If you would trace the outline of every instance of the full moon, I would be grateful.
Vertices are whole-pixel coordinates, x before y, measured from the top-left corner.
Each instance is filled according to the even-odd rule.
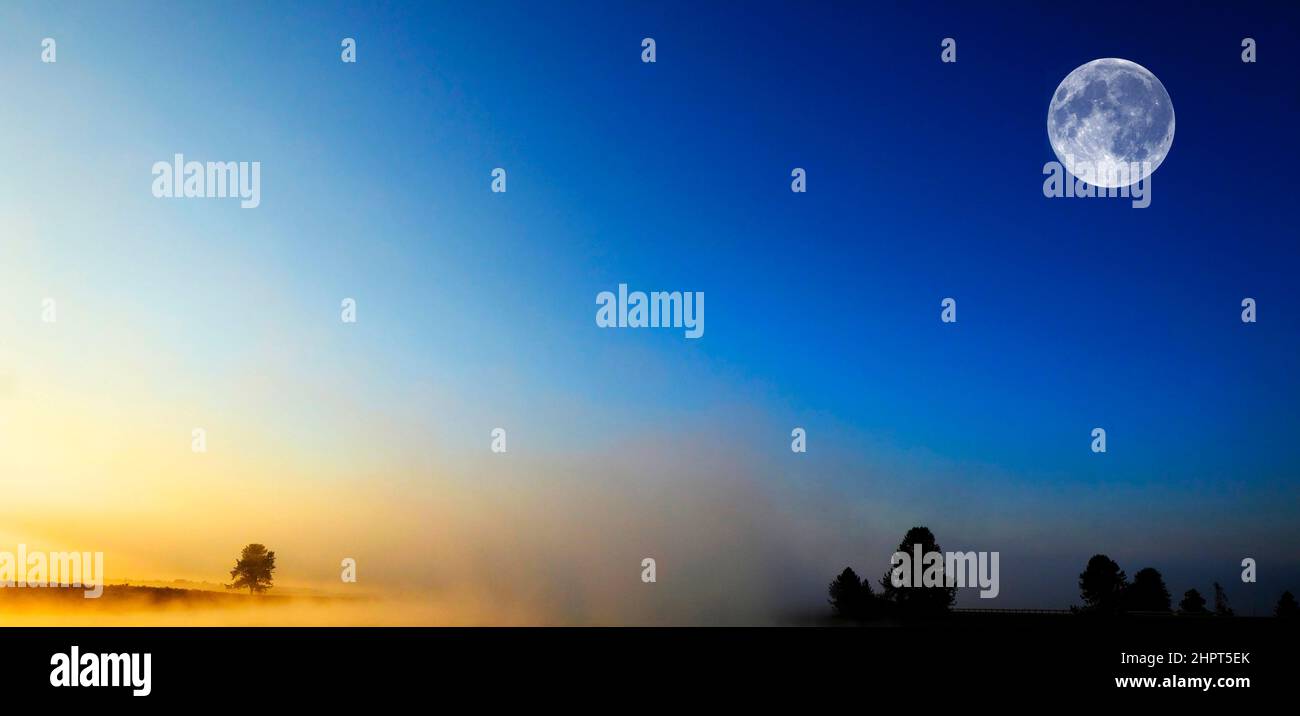
[[[1050,103],[1047,121],[1048,136],[1058,160],[1075,176],[1100,187],[1119,187],[1134,184],[1150,175],[1164,160],[1171,146],[1175,130],[1174,110],[1169,95],[1157,77],[1144,67],[1124,59],[1106,58],[1091,61],[1075,69],[1059,84]]]

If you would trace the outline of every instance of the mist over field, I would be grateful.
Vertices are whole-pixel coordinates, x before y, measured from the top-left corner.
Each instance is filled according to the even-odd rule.
[[[437,618],[435,605],[409,601],[338,597],[281,597],[215,593],[207,591],[109,585],[100,599],[84,599],[80,588],[0,589],[0,626],[391,626],[428,623]]]
[[[1144,524],[1120,509],[1107,519],[1115,541],[1100,545],[1074,532],[1091,517],[1039,507],[1059,528],[1045,531],[1014,523],[1015,508],[990,499],[983,487],[1006,478],[990,473],[972,474],[964,490],[933,491],[933,473],[957,470],[932,457],[916,456],[910,463],[879,461],[863,467],[856,491],[873,499],[845,503],[817,477],[840,469],[837,454],[812,456],[804,467],[746,458],[733,437],[708,438],[680,433],[659,433],[646,445],[629,441],[603,455],[555,456],[526,463],[503,460],[491,471],[472,463],[445,465],[446,471],[476,478],[442,481],[437,488],[411,489],[412,496],[375,494],[351,501],[303,501],[315,508],[287,522],[253,508],[274,493],[266,486],[246,485],[239,503],[218,502],[235,526],[219,520],[197,521],[173,541],[121,540],[135,533],[125,525],[110,533],[83,528],[43,547],[94,546],[104,533],[117,539],[104,545],[108,592],[99,600],[43,600],[34,589],[0,589],[0,623],[45,624],[308,625],[551,625],[788,624],[826,617],[826,583],[846,566],[877,582],[903,533],[915,524],[928,525],[945,549],[1002,551],[1003,568],[998,607],[1065,608],[1078,601],[1077,576],[1092,553],[1108,550],[1130,573],[1149,565],[1162,569],[1174,589],[1209,588],[1204,565],[1161,558],[1167,547],[1160,539],[1140,539]],[[1238,560],[1220,538],[1191,524],[1168,536],[1217,556],[1217,571],[1242,613],[1266,613],[1287,574],[1287,556],[1263,542],[1255,553],[1275,564],[1257,600],[1232,582]],[[220,586],[238,553],[241,535],[255,536],[278,553],[275,587],[256,598]],[[125,580],[137,585],[198,587],[174,599],[114,588]],[[357,584],[340,583],[339,558],[357,559]],[[641,560],[657,560],[657,583],[641,582]],[[971,591],[961,591],[957,606],[986,607]],[[346,526],[361,515],[372,528],[352,535]],[[1021,500],[1035,502],[1041,489],[1023,485]],[[737,422],[738,433],[761,432],[764,425]],[[278,487],[278,499],[295,501],[300,494]],[[132,526],[148,537],[147,520]]]

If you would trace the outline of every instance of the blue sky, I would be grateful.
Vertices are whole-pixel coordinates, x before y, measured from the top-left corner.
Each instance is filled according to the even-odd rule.
[[[305,433],[300,449],[363,415],[397,464],[422,439],[470,464],[493,425],[516,425],[516,460],[700,441],[761,469],[764,487],[817,498],[778,498],[807,520],[834,519],[839,535],[808,571],[851,557],[874,575],[907,526],[928,523],[945,546],[1021,553],[1053,570],[1052,586],[1010,593],[1024,603],[1068,600],[1090,550],[1119,554],[1130,575],[1149,562],[1184,577],[1170,591],[1235,579],[1237,555],[1269,557],[1268,588],[1298,585],[1296,476],[1300,463],[1294,221],[1297,11],[1260,5],[1090,4],[1087,10],[1030,3],[867,6],[863,3],[494,3],[368,7],[356,4],[8,6],[0,33],[0,59],[9,70],[0,204],[30,235],[8,264],[32,285],[10,289],[15,303],[50,289],[113,308],[122,319],[82,338],[82,350],[119,342],[126,363],[137,349],[161,375],[151,388],[200,412],[216,402],[238,417],[258,402],[211,386],[249,369],[245,358],[272,345],[309,392],[336,385],[351,418],[301,405],[255,418],[278,435]],[[1129,58],[1156,73],[1173,99],[1178,125],[1170,155],[1154,176],[1152,204],[1042,197],[1043,163],[1054,159],[1044,128],[1050,94],[1070,70],[1100,56]],[[248,212],[222,202],[158,201],[148,193],[150,165],[179,151],[196,160],[261,160],[263,206]],[[706,337],[687,341],[679,331],[607,331],[595,327],[595,295],[625,282],[635,289],[705,292]],[[881,507],[870,527],[820,511],[824,503]],[[337,331],[337,305],[355,296],[361,320],[350,335]],[[789,428],[808,428],[809,454],[789,454]],[[37,62],[42,36],[59,39],[57,66]],[[339,62],[339,38],[357,38],[358,63]],[[958,324],[939,322],[940,299],[958,299]],[[1090,453],[1091,428],[1108,430],[1108,454]],[[939,63],[941,38],[957,39],[958,63]],[[1258,40],[1259,63],[1240,62],[1240,39]],[[1258,300],[1259,323],[1238,320],[1244,296]],[[807,194],[789,191],[791,168],[808,170]],[[507,194],[488,191],[495,166],[509,171]],[[657,63],[640,62],[640,39],[657,39]]]

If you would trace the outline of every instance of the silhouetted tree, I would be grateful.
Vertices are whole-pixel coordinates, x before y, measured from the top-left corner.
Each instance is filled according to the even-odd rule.
[[[265,545],[253,543],[244,547],[239,558],[230,573],[235,582],[227,586],[228,589],[241,589],[246,587],[250,590],[250,594],[259,593],[271,588],[273,577],[272,573],[275,568],[275,552],[267,550]]]
[[[1127,585],[1126,576],[1118,564],[1102,554],[1096,554],[1089,561],[1084,571],[1080,574],[1078,583],[1081,597],[1085,603],[1086,608],[1092,611],[1111,613],[1121,611],[1123,607],[1122,600]]]
[[[1215,615],[1219,616],[1224,616],[1229,617],[1234,616],[1234,611],[1230,608],[1226,594],[1218,582],[1213,582],[1214,592]]]
[[[1300,608],[1293,594],[1289,591],[1284,591],[1280,597],[1275,608],[1275,616],[1281,618],[1295,618],[1300,615]]]
[[[948,613],[956,596],[956,587],[948,587],[942,568],[943,552],[932,532],[924,526],[917,526],[908,530],[896,551],[906,553],[912,560],[915,555],[914,545],[920,545],[922,555],[936,552],[940,554],[941,563],[940,574],[942,586],[927,587],[913,582],[911,587],[894,587],[891,579],[894,569],[892,565],[881,581],[882,590],[881,597],[893,603],[901,617],[927,617]],[[923,574],[926,570],[923,565],[912,565],[915,574]]]
[[[1126,608],[1133,611],[1144,611],[1167,612],[1171,611],[1171,597],[1160,574],[1156,569],[1148,567],[1138,571],[1134,576],[1133,581],[1126,591],[1125,598]]]
[[[873,615],[873,605],[875,598],[869,583],[861,580],[851,568],[846,567],[836,579],[829,584],[828,590],[832,607],[837,615],[845,618],[864,619]]]
[[[1185,594],[1179,605],[1179,613],[1187,615],[1202,615],[1207,614],[1206,605],[1206,600],[1199,593],[1196,589],[1188,589]]]

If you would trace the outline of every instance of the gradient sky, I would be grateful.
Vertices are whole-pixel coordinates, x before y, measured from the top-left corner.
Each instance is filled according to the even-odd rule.
[[[113,4],[6,3],[0,14],[0,490],[0,541],[106,551],[109,577],[221,579],[242,543],[259,540],[278,550],[286,583],[332,584],[342,556],[358,557],[363,586],[459,594],[525,620],[596,622],[710,621],[822,608],[826,580],[846,564],[877,578],[907,527],[928,524],[945,548],[1002,551],[1002,606],[1063,607],[1077,600],[1076,576],[1093,552],[1109,553],[1130,573],[1155,565],[1175,594],[1223,581],[1240,612],[1261,609],[1300,584],[1300,441],[1294,177],[1300,11],[1293,6],[1093,3],[1086,9],[1030,3],[967,4],[759,3],[483,3],[369,7],[350,3]],[[1123,57],[1149,68],[1171,93],[1178,129],[1146,210],[1123,201],[1043,198],[1047,102],[1066,73],[1098,57]],[[706,337],[687,341],[679,330],[599,330],[593,298],[623,282],[635,289],[705,292]],[[177,153],[198,161],[261,161],[262,204],[153,198],[150,166]],[[659,558],[659,584],[639,583],[641,557]],[[1259,559],[1260,584],[1241,584],[1238,562]],[[489,432],[509,430],[509,454],[489,453]],[[209,430],[209,454],[189,452],[192,428]],[[939,63],[941,38],[957,38],[958,63]],[[791,454],[789,431],[807,428],[809,453]],[[357,38],[358,63],[339,62],[339,40]],[[358,300],[358,324],[339,322],[341,298]],[[940,323],[940,300],[957,298],[959,323]],[[40,63],[40,38],[58,40],[58,63]],[[1243,296],[1258,300],[1259,323],[1239,321]],[[506,195],[488,191],[495,166],[510,172]],[[1239,61],[1244,36],[1258,40],[1259,63]],[[807,194],[788,190],[794,166],[808,170]],[[1107,454],[1089,451],[1094,426],[1108,430]],[[656,38],[658,62],[642,64],[640,39]],[[58,300],[58,323],[40,322],[43,298]]]

